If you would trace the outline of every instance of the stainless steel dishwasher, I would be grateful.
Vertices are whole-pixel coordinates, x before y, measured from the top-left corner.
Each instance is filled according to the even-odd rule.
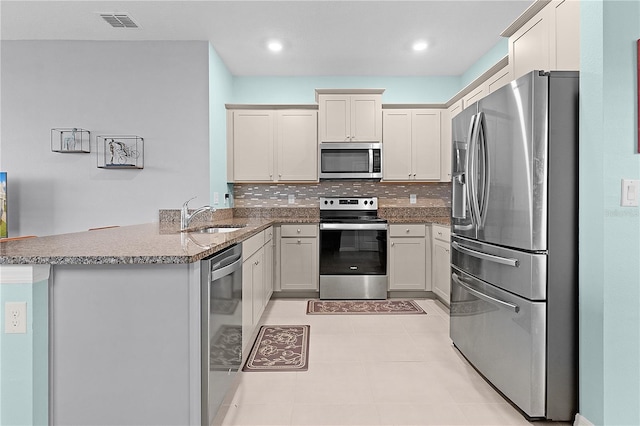
[[[201,291],[202,373],[201,390],[202,424],[211,424],[217,413],[241,365],[242,355],[242,245],[238,244],[201,261]]]

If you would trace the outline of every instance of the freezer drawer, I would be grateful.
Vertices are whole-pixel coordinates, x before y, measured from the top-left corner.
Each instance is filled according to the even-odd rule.
[[[451,247],[451,264],[463,271],[502,289],[531,300],[547,300],[547,255],[530,253],[453,236]]]
[[[530,417],[545,417],[546,372],[546,302],[533,302],[508,293],[452,267],[451,272],[452,281],[450,309],[450,334],[455,345],[481,374]]]

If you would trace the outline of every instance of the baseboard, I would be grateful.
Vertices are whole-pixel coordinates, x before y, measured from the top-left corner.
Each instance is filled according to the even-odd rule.
[[[574,426],[594,426],[594,424],[590,422],[587,418],[583,416],[578,413],[575,417]]]

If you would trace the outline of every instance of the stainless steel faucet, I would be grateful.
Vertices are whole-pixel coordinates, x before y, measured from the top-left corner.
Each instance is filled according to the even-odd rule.
[[[182,207],[181,212],[181,230],[183,231],[187,229],[190,223],[194,217],[205,211],[215,212],[217,210],[211,206],[203,206],[195,210],[191,213],[189,213],[188,206],[189,202],[198,197],[193,197],[185,202]]]

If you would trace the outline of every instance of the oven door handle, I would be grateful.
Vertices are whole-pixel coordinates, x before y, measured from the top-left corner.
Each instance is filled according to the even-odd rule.
[[[320,223],[320,230],[387,230],[389,226],[385,223],[374,224],[366,223],[350,223],[346,224],[330,223]]]

